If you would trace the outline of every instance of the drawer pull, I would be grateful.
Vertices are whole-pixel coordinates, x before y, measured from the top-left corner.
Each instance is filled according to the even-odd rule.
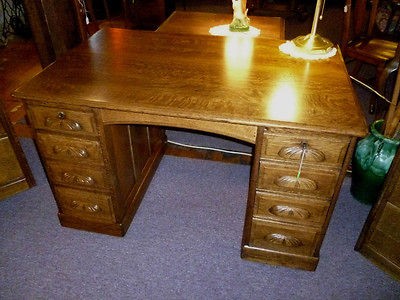
[[[319,150],[309,147],[307,143],[305,142],[301,142],[300,144],[281,148],[279,152],[278,153],[279,156],[286,159],[296,160],[300,160],[302,156],[304,151],[304,160],[309,161],[317,162],[321,162],[325,160],[325,156],[323,152]],[[304,145],[305,145],[305,149],[304,150]]]
[[[65,119],[66,115],[65,112],[59,112],[58,114],[58,118],[61,119]]]
[[[316,182],[310,179],[306,178],[301,178],[301,174],[304,160],[305,160],[306,155],[308,147],[308,145],[305,141],[300,144],[301,148],[301,153],[298,171],[296,176],[283,176],[277,179],[276,183],[278,186],[291,188],[305,190],[316,190],[317,186]]]
[[[76,146],[67,145],[63,146],[57,145],[53,147],[53,153],[56,154],[64,154],[71,157],[87,158],[89,155],[87,149],[75,147]]]
[[[91,205],[87,205],[79,202],[75,200],[74,199],[71,203],[71,207],[77,210],[81,210],[86,212],[95,213],[100,213],[102,210],[100,206],[96,204]]]
[[[284,205],[273,205],[269,210],[270,213],[276,216],[281,217],[285,217],[297,219],[308,219],[311,217],[311,213],[308,210],[300,208],[295,208]]]
[[[300,247],[304,245],[300,240],[294,237],[288,236],[278,233],[273,233],[264,237],[264,239],[271,243],[280,245],[294,248],[296,247]]]
[[[76,174],[72,174],[68,172],[64,172],[62,176],[63,181],[67,183],[72,183],[84,185],[92,186],[95,184],[95,180],[92,177],[88,176],[84,176]]]
[[[275,182],[278,186],[283,187],[297,189],[304,190],[308,190],[313,191],[311,190],[316,190],[318,186],[317,186],[316,182],[310,179],[306,178],[302,178],[294,176],[283,176],[279,178]]]
[[[45,122],[45,126],[48,127],[55,129],[62,130],[81,131],[82,127],[79,122],[72,120],[68,119],[65,112],[59,112],[57,116],[57,118],[47,117],[46,116]]]

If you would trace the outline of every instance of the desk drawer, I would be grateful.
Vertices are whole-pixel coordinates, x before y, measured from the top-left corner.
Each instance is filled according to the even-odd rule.
[[[330,199],[333,195],[339,174],[339,170],[321,169],[317,169],[307,166],[303,166],[300,178],[297,180],[297,175],[299,166],[291,164],[281,164],[268,161],[260,161],[260,167],[257,188],[263,190],[275,191],[307,196],[317,197],[325,199]]]
[[[67,109],[55,108],[40,106],[29,106],[29,109],[31,120],[36,129],[44,129],[61,132],[65,132],[83,134],[97,134],[97,130],[95,125],[95,121],[93,112],[89,111],[76,111]]]
[[[95,141],[71,137],[67,137],[60,135],[44,133],[37,133],[37,139],[38,145],[42,154],[44,154],[45,158],[65,160],[71,162],[71,160],[75,162],[94,163],[99,164],[103,164],[102,154],[99,142]]]
[[[87,167],[79,165],[73,165],[65,163],[55,162],[47,162],[48,171],[50,176],[48,177],[54,182],[52,183],[57,183],[71,186],[76,188],[83,187],[95,189],[104,189],[108,187],[106,176],[104,172],[104,168]]]
[[[75,189],[60,187],[59,186],[54,189],[60,212],[61,213],[82,219],[103,221],[116,222],[111,204],[111,195],[89,192]]]
[[[258,220],[254,219],[253,220],[250,242],[250,246],[281,252],[294,254],[298,255],[313,256],[317,246],[317,240],[318,232],[310,228],[291,225]]]
[[[269,128],[265,130],[261,155],[262,158],[275,159],[296,162],[300,161],[303,149],[305,152],[304,159],[304,163],[341,165],[346,153],[350,141],[349,138],[335,135],[300,132],[295,131],[291,132],[284,131],[274,128]]]
[[[317,201],[307,198],[291,197],[287,195],[281,195],[265,193],[261,193],[257,192],[254,210],[254,216],[279,221],[309,225],[322,226],[325,220],[329,207],[329,201]]]

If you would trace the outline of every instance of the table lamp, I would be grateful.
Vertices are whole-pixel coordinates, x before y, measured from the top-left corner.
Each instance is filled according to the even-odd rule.
[[[228,36],[246,36],[255,37],[260,35],[260,30],[250,25],[250,20],[247,16],[246,0],[232,0],[233,16],[233,21],[229,24],[222,25],[211,27],[209,31],[211,35]]]
[[[325,4],[325,0],[317,0],[314,17],[312,25],[311,33],[304,36],[299,36],[290,41],[288,41],[280,46],[279,48],[282,52],[290,55],[297,58],[310,59],[325,59],[331,57],[335,55],[337,50],[329,40],[317,34],[316,31],[319,18],[322,19],[322,14]]]

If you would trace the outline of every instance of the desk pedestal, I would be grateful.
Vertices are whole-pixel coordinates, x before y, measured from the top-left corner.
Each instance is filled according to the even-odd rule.
[[[118,236],[123,236],[128,228],[162,156],[165,149],[166,138],[163,130],[157,127],[145,126],[115,125],[101,125],[101,120],[98,113],[95,109],[76,107],[56,107],[35,105],[28,108],[29,117],[35,129],[36,142],[58,205],[60,222],[64,226]]]
[[[355,139],[348,136],[313,132],[288,128],[259,127],[255,147],[255,155],[252,168],[248,201],[242,244],[242,257],[255,261],[309,270],[316,270],[319,258],[319,251],[347,169],[355,143]]]

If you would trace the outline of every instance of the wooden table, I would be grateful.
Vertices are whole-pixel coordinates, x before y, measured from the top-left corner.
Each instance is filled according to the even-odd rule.
[[[34,128],[36,142],[58,205],[60,223],[65,226],[120,236],[124,235],[137,209],[166,146],[163,126],[192,129],[228,136],[255,145],[242,243],[242,258],[309,270],[315,269],[319,259],[319,250],[357,139],[367,133],[367,126],[347,73],[345,65],[340,55],[321,61],[296,60],[277,50],[282,40],[255,38],[240,39],[202,35],[174,34],[116,29],[103,29],[81,45],[68,53],[17,90],[14,95],[26,103],[30,122]]]
[[[232,14],[209,13],[203,12],[192,12],[176,11],[156,30],[161,32],[174,33],[202,35],[210,35],[209,31],[211,27],[228,24],[232,23]],[[249,16],[250,20],[250,25],[260,30],[260,37],[278,39],[284,39],[285,35],[285,19],[278,17]]]

